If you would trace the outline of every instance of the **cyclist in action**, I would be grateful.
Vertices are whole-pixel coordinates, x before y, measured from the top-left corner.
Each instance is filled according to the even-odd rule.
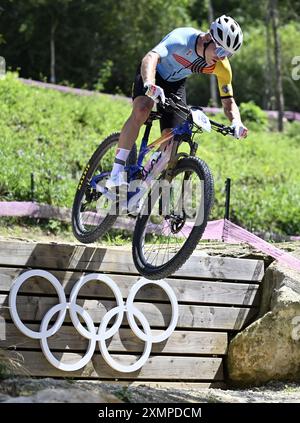
[[[105,185],[109,189],[127,184],[124,178],[124,167],[130,151],[138,136],[140,128],[148,118],[155,102],[159,103],[159,97],[163,104],[166,97],[173,93],[182,99],[183,104],[186,104],[185,80],[193,73],[213,74],[217,76],[219,91],[225,114],[231,122],[236,138],[246,138],[248,130],[242,123],[238,107],[233,97],[231,66],[228,59],[234,54],[240,50],[243,40],[243,35],[239,24],[229,16],[223,15],[211,23],[209,32],[204,32],[188,27],[175,29],[163,38],[159,44],[146,54],[138,68],[132,90],[133,106],[132,112],[122,129],[119,140],[114,165],[110,177]],[[176,113],[163,111],[158,103],[158,111],[163,114],[160,123],[162,134],[168,132],[183,120]]]

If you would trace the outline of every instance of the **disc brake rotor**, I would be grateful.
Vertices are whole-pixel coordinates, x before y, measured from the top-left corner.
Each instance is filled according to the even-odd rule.
[[[170,227],[173,234],[179,233],[185,224],[186,220],[186,216],[184,211],[183,213],[183,216],[172,214],[170,216],[166,217],[166,220],[169,220]]]

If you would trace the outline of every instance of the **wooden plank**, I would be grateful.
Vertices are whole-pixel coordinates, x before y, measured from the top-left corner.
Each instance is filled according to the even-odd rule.
[[[264,274],[264,262],[261,260],[237,259],[236,258],[191,256],[191,258],[176,272],[175,276],[194,277],[199,277],[198,268],[200,271],[201,277],[211,279],[225,279],[245,281],[261,281]]]
[[[16,242],[0,241],[0,263],[4,266],[21,266],[62,270],[94,271],[137,274],[137,271],[133,263],[131,253],[126,250],[118,249],[100,248],[91,246],[64,244],[66,245],[47,244],[27,242]],[[176,276],[211,279],[224,279],[246,281],[260,281],[264,273],[264,262],[260,260],[240,259],[220,257],[214,257],[192,256],[185,265],[174,274]]]
[[[259,298],[258,291],[259,285],[253,283],[249,284],[234,282],[212,281],[198,280],[174,279],[168,278],[166,280],[175,292],[176,297],[179,302],[188,303],[189,302],[238,305],[257,305]],[[56,294],[55,290],[47,280],[39,277],[32,277],[21,288],[20,292],[30,294]],[[98,281],[91,281],[80,290],[80,296],[86,298],[96,297],[101,298],[114,298],[111,290],[104,284]],[[138,291],[136,298],[137,300],[158,301],[169,301],[165,292],[151,283]],[[69,295],[74,285],[84,273],[79,272],[50,271],[61,283],[67,296]],[[20,274],[24,272],[24,269],[0,268],[0,291],[9,291],[13,281]],[[111,277],[117,284],[121,291],[123,298],[127,298],[129,290],[141,277],[126,275],[112,275]]]
[[[179,316],[177,328],[212,329],[240,330],[254,317],[257,312],[257,308],[248,308],[209,306],[179,305]],[[48,309],[57,303],[57,299],[53,297],[32,297],[20,295],[17,300],[17,305],[20,317],[25,321],[35,321],[39,322],[43,317]],[[134,304],[146,317],[150,325],[159,328],[165,328],[170,321],[171,317],[171,306],[167,304],[136,303]],[[102,300],[88,300],[78,300],[77,303],[86,309],[95,323],[100,322],[106,312],[117,305],[114,301]],[[6,319],[10,319],[7,295],[0,295],[0,316]],[[68,313],[65,321],[70,321]],[[126,317],[123,322],[126,323]]]
[[[228,342],[228,333],[220,332],[175,331],[167,340],[161,343],[153,343],[151,353],[195,355],[197,354],[208,355],[222,355],[226,354]],[[79,334],[73,326],[62,326],[60,330],[54,335],[48,339],[48,343],[51,350],[86,351],[88,341]],[[107,343],[109,352],[122,352],[139,353],[143,351],[144,347],[144,342],[138,339],[130,329],[122,328]],[[27,337],[20,332],[12,322],[5,325],[5,333],[0,334],[0,348],[29,349],[40,349],[40,342]],[[35,324],[28,324],[29,328],[35,331],[39,331],[39,325]],[[162,332],[158,330],[152,330],[153,336]]]
[[[82,369],[77,371],[69,372],[62,371],[54,367],[47,361],[42,352],[21,351],[17,354],[23,358],[22,368],[16,369],[16,374],[44,377],[77,377],[83,379],[92,379],[96,378],[101,380],[110,379],[116,379],[153,380],[157,379],[162,380],[174,380],[178,381],[183,380],[188,381],[214,380],[219,381],[223,381],[223,369],[222,358],[204,357],[153,356],[151,356],[142,368],[135,372],[131,373],[124,373],[118,372],[108,366],[100,354],[94,354],[91,361]],[[64,363],[73,363],[78,361],[83,356],[75,353],[56,353],[55,357],[59,359]],[[124,364],[129,365],[135,362],[139,356],[131,355],[112,355],[113,359]]]

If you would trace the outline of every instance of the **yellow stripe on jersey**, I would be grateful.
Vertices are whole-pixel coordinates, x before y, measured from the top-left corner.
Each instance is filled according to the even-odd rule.
[[[233,97],[232,78],[232,73],[231,66],[229,61],[226,57],[223,61],[219,61],[214,65],[208,66],[201,69],[201,73],[212,74],[216,75],[218,82],[219,91],[221,98],[229,97]]]
[[[220,61],[217,62],[214,70],[215,71],[211,72],[217,76],[219,91],[221,98],[228,97],[232,97],[233,95],[232,80],[232,73],[231,66],[229,61],[226,57],[224,60]]]

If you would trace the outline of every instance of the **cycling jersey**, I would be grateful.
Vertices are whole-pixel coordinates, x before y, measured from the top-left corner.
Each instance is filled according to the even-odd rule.
[[[178,28],[167,34],[161,42],[151,50],[160,55],[160,61],[157,66],[157,70],[163,79],[169,82],[173,82],[178,81],[187,77],[194,73],[204,73],[216,75],[218,82],[219,91],[221,98],[233,97],[232,80],[232,73],[230,64],[227,58],[210,66],[209,67],[204,58],[197,53],[196,48],[199,36],[205,33],[190,27]]]

